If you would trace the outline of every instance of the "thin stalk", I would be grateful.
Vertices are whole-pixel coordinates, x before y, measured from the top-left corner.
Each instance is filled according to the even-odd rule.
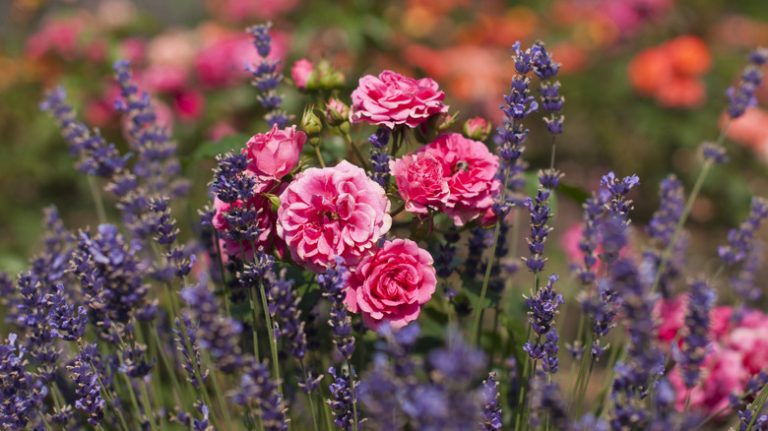
[[[319,145],[315,144],[313,145],[315,153],[315,154],[319,164],[320,164],[321,168],[325,168],[326,166],[320,150]]]
[[[714,164],[713,160],[707,158],[702,168],[685,205],[683,212],[678,220],[670,242],[664,250],[651,288],[652,293],[656,291],[660,282],[661,277],[665,270],[675,245],[683,231],[683,228],[698,195],[709,172]],[[718,146],[722,145],[725,139],[730,123],[727,123],[721,130],[720,134],[716,143]]]
[[[107,221],[106,213],[103,201],[95,179],[92,175],[86,175],[89,188],[93,200],[95,205],[98,218],[100,224],[106,223]]]
[[[146,409],[145,413],[150,424],[150,428],[154,431],[156,427],[154,415],[154,411],[147,387],[146,383],[142,378],[140,381],[140,390],[142,399],[142,403],[144,404]]]
[[[230,310],[229,297],[227,290],[226,278],[226,274],[223,262],[222,250],[220,245],[218,232],[214,228],[214,238],[216,250],[216,259],[218,267],[221,277],[224,302],[225,311],[227,316],[231,316]]]
[[[370,171],[371,169],[366,159],[362,154],[359,149],[350,136],[349,132],[342,130],[340,127],[338,128],[347,144],[352,150],[354,154],[362,166],[366,171]]]
[[[232,422],[228,407],[224,401],[223,393],[221,389],[217,373],[215,369],[211,369],[210,373],[211,379],[213,386],[214,391],[214,395],[217,401],[219,408],[222,412],[223,417],[226,424],[228,428]],[[205,390],[202,391],[205,395],[207,398],[207,394]],[[210,406],[210,398],[207,402],[208,402]]]
[[[764,385],[755,402],[755,407],[753,411],[751,416],[752,416],[747,428],[746,431],[750,431],[752,430],[757,419],[765,404],[768,399],[768,385]]]
[[[265,290],[264,283],[259,283],[259,287],[264,315],[266,324],[268,328],[268,335],[272,360],[273,373],[278,385],[278,391],[282,394],[282,383],[280,377],[280,373],[278,357],[277,344],[275,339],[274,328],[268,305],[268,302]]]
[[[313,429],[316,431],[319,431],[319,427],[317,418],[316,414],[316,410],[315,406],[314,399],[311,392],[307,390],[306,394],[308,401],[309,405],[309,409],[311,413],[311,417],[313,425]],[[305,368],[303,358],[300,362],[300,366],[304,377],[305,382],[308,382],[308,375]]]
[[[253,289],[249,289],[249,302],[252,314],[253,324],[252,333],[252,337],[253,347],[255,358],[260,359],[258,336],[257,330],[258,316],[257,308],[256,304],[256,300],[254,296]]]

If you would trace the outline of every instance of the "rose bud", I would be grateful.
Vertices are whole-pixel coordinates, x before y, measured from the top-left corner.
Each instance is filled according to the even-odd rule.
[[[469,119],[464,123],[463,128],[464,135],[471,139],[480,141],[484,141],[489,135],[491,131],[491,125],[485,118],[481,117],[474,117]]]

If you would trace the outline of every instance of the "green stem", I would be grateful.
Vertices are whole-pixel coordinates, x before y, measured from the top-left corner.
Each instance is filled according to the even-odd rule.
[[[278,357],[277,344],[275,339],[274,328],[270,312],[269,313],[268,301],[265,290],[264,283],[259,283],[259,287],[264,315],[267,328],[272,360],[272,365],[274,376],[278,384],[278,389],[281,394],[282,392],[282,383],[280,377],[280,373]]]
[[[256,303],[256,300],[254,296],[253,289],[249,289],[249,304],[251,309],[253,322],[252,335],[253,348],[254,352],[255,358],[260,359],[257,328],[258,320],[258,315]]]
[[[371,168],[367,162],[366,158],[362,154],[359,149],[350,136],[349,132],[342,130],[340,127],[339,130],[342,134],[343,137],[347,144],[352,150],[358,160],[362,166],[366,171],[371,171]]]
[[[106,212],[102,198],[94,177],[90,175],[87,175],[87,180],[90,191],[96,208],[98,219],[100,224],[103,224],[107,222]]]
[[[768,399],[768,385],[764,385],[754,403],[755,407],[752,412],[751,419],[746,430],[747,431],[752,431],[753,427],[765,404]]]
[[[325,162],[323,158],[318,144],[314,144],[313,146],[314,148],[315,154],[319,164],[320,164],[321,168],[325,168],[326,167]]]

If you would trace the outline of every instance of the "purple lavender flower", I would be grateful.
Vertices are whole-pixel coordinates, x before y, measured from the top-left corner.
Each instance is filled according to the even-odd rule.
[[[554,383],[548,382],[544,372],[538,371],[532,378],[528,409],[529,411],[529,424],[532,429],[537,429],[545,416],[548,416],[550,425],[555,429],[562,430],[568,429],[569,420],[566,407],[559,387]]]
[[[655,299],[650,290],[650,286],[641,279],[640,273],[633,262],[626,258],[619,258],[611,268],[611,280],[622,299],[622,310],[627,321],[629,340],[627,359],[616,364],[614,380],[611,389],[611,397],[613,401],[613,411],[610,422],[613,429],[642,429],[647,426],[650,419],[648,412],[644,410],[640,401],[645,399],[651,389],[652,379],[664,371],[664,356],[656,343],[656,331],[653,313]]]
[[[63,136],[70,146],[70,153],[77,158],[77,167],[80,172],[109,179],[116,172],[124,168],[127,158],[121,155],[114,145],[106,142],[98,131],[92,131],[83,123],[76,120],[75,111],[68,102],[65,90],[61,87],[57,87],[46,92],[45,100],[40,104],[40,109],[52,115],[56,120]]]
[[[544,246],[547,238],[552,229],[548,224],[551,215],[551,210],[549,204],[549,199],[553,190],[557,187],[559,180],[562,175],[558,171],[552,170],[539,172],[539,178],[540,186],[534,199],[528,198],[524,204],[530,213],[531,227],[531,231],[528,240],[528,248],[531,256],[523,259],[530,270],[535,274],[542,271],[547,260],[544,256]]]
[[[270,431],[287,431],[288,427],[285,404],[278,389],[278,384],[272,379],[267,365],[252,358],[248,358],[244,363],[243,372],[238,389],[233,397],[234,402],[242,406],[254,406],[265,430]]]
[[[334,367],[330,367],[328,372],[333,380],[329,387],[331,398],[327,401],[334,414],[334,422],[339,429],[346,431],[351,430],[356,420],[353,407],[355,400],[355,391],[358,384],[354,378],[343,372],[337,372]]]
[[[48,300],[50,305],[47,318],[54,336],[67,341],[76,341],[82,338],[88,321],[86,306],[77,306],[67,301],[63,285],[59,284],[53,294],[49,296]]]
[[[726,93],[728,100],[728,106],[727,113],[733,119],[740,117],[750,107],[755,106],[757,102],[755,95],[762,82],[763,74],[760,68],[765,64],[766,52],[766,48],[760,48],[752,52],[749,59],[750,63],[743,71],[738,85],[729,87]]]
[[[318,283],[322,291],[323,296],[329,300],[331,307],[328,323],[331,328],[333,336],[333,341],[337,354],[342,360],[347,361],[351,360],[355,347],[355,339],[352,333],[352,319],[344,304],[346,293],[346,283],[348,272],[346,268],[338,262],[336,266],[317,276]]]
[[[748,218],[736,229],[730,230],[728,234],[728,244],[718,247],[718,253],[722,261],[728,266],[732,266],[744,260],[749,253],[754,242],[755,234],[768,216],[768,200],[755,196],[752,200],[750,214]]]
[[[88,423],[95,426],[100,423],[103,418],[106,403],[101,394],[102,389],[96,369],[93,365],[94,359],[98,354],[97,346],[93,343],[85,346],[73,360],[66,367],[72,378],[75,384],[75,408],[83,412],[87,417]]]
[[[761,241],[756,240],[743,262],[740,271],[730,279],[731,285],[734,291],[738,297],[742,298],[747,302],[753,302],[759,299],[762,294],[762,288],[758,284],[757,280],[758,273],[763,264],[765,255],[764,250],[765,246]]]
[[[290,350],[291,355],[301,362],[305,355],[307,346],[307,337],[304,329],[305,325],[301,317],[301,311],[298,306],[300,299],[294,293],[292,282],[280,277],[267,282],[266,287],[268,287],[267,295],[269,304],[268,308],[271,315],[276,326],[275,332],[278,338],[287,340]]]
[[[698,382],[701,370],[708,351],[710,319],[709,315],[716,299],[716,292],[704,280],[698,280],[692,283],[685,320],[687,333],[683,339],[683,347],[681,364],[684,384],[689,389],[693,388]]]
[[[0,426],[8,430],[19,431],[29,429],[40,429],[39,416],[43,410],[43,401],[47,393],[47,389],[43,384],[42,380],[26,370],[28,360],[25,356],[26,349],[17,343],[18,339],[16,333],[11,333],[4,342],[0,344],[0,385],[3,397],[0,406]]]
[[[199,389],[207,379],[209,373],[208,369],[202,366],[197,335],[199,329],[186,314],[182,314],[183,323],[177,318],[173,330],[174,338],[177,350],[182,354],[182,368],[186,371],[187,380],[191,383],[194,388]],[[182,331],[183,329],[186,333],[186,339]],[[201,373],[198,378],[198,371]]]
[[[369,176],[380,185],[386,189],[390,177],[389,164],[389,157],[385,149],[389,143],[391,132],[389,128],[382,126],[377,129],[375,133],[370,136],[368,140],[372,146],[371,153],[371,164],[372,172],[369,173]]]
[[[549,373],[556,373],[559,367],[558,354],[558,335],[554,328],[555,318],[558,312],[558,308],[563,304],[563,296],[554,291],[554,284],[557,280],[557,276],[552,275],[545,286],[539,290],[530,298],[526,298],[530,327],[536,335],[536,339],[533,343],[528,339],[522,348],[534,361],[543,360],[542,365],[545,371]]]
[[[127,121],[126,133],[130,147],[136,154],[136,161],[132,169],[136,177],[140,178],[150,195],[158,193],[172,197],[180,197],[186,194],[188,183],[184,180],[179,179],[169,182],[168,178],[177,178],[181,172],[181,166],[176,155],[177,146],[171,139],[170,134],[166,127],[159,123],[156,111],[147,92],[141,90],[133,80],[129,61],[119,60],[113,66],[116,82],[120,88],[122,98],[115,102],[116,109],[124,114]]]
[[[495,372],[491,372],[486,380],[483,381],[483,394],[485,401],[483,408],[483,418],[481,423],[485,431],[494,431],[501,430],[503,426],[503,423],[501,407],[499,401],[499,394],[497,377]]]
[[[148,288],[143,282],[141,262],[138,255],[141,250],[139,243],[135,241],[128,244],[115,225],[101,224],[95,237],[85,232],[81,232],[78,248],[73,257],[73,270],[79,279],[87,303],[96,319],[97,326],[106,325],[103,330],[111,326],[110,322],[126,325],[146,303]]]
[[[714,164],[724,164],[728,162],[728,157],[725,148],[720,145],[710,142],[706,142],[701,145],[701,150],[704,160],[710,162]]]
[[[189,317],[197,323],[197,337],[201,348],[209,352],[216,366],[225,373],[233,373],[239,368],[242,362],[239,340],[242,329],[241,324],[235,320],[220,315],[218,302],[213,294],[203,282],[196,285],[184,288],[181,292],[181,296],[189,308]]]
[[[471,279],[475,278],[478,274],[483,253],[487,245],[489,235],[489,231],[480,227],[476,227],[471,230],[471,234],[468,243],[467,257],[464,263],[464,273]]]
[[[530,48],[531,64],[534,74],[541,79],[540,87],[540,105],[544,111],[550,115],[542,117],[545,123],[549,132],[553,135],[562,134],[564,118],[560,113],[566,100],[558,93],[561,85],[559,81],[550,81],[556,77],[560,67],[560,64],[553,61],[543,42],[538,41]]]
[[[429,362],[433,369],[434,379],[448,385],[455,385],[460,386],[469,384],[477,376],[481,373],[486,365],[486,356],[483,352],[472,347],[465,342],[457,331],[450,330],[447,342],[448,344],[446,348],[434,350],[429,355]]]
[[[266,110],[265,119],[270,126],[276,125],[280,128],[285,127],[289,119],[286,113],[280,109],[283,99],[275,90],[283,80],[283,76],[278,69],[279,63],[268,58],[271,50],[271,37],[269,33],[271,23],[250,26],[247,30],[253,38],[253,43],[261,59],[257,64],[247,65],[247,69],[253,77],[252,84],[258,91],[257,99],[262,106]]]
[[[452,274],[455,266],[454,261],[456,253],[456,244],[460,239],[460,235],[457,229],[452,226],[444,236],[444,242],[439,245],[437,253],[435,253],[435,266],[437,275],[442,278],[447,278]]]
[[[664,297],[669,297],[669,283],[680,274],[680,269],[683,264],[687,242],[687,238],[683,235],[679,235],[676,244],[671,245],[678,221],[682,215],[685,203],[685,196],[683,186],[674,175],[670,175],[660,183],[660,207],[653,215],[646,229],[649,236],[656,245],[656,249],[648,249],[643,254],[644,259],[654,266],[654,272],[658,271],[662,258],[662,251],[672,246],[673,255],[666,264],[664,274],[659,275],[659,289]]]

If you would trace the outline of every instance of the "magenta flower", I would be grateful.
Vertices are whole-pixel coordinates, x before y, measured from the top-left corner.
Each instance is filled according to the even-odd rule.
[[[291,69],[291,76],[297,88],[302,89],[306,89],[310,76],[314,70],[314,66],[312,62],[304,58],[302,58],[295,62]]]
[[[349,310],[354,313],[361,313],[365,324],[373,329],[386,322],[393,328],[399,329],[418,318],[422,305],[430,300],[436,288],[436,275],[431,254],[410,240],[397,239],[387,242],[373,253],[364,257],[349,278],[345,302]]]
[[[260,179],[273,179],[278,180],[290,172],[298,163],[300,154],[307,139],[306,133],[296,130],[296,125],[281,130],[274,124],[272,128],[268,133],[257,133],[248,141],[243,152],[248,158],[248,170],[252,171]]]
[[[320,272],[334,265],[338,256],[348,266],[356,265],[364,255],[370,253],[376,243],[391,228],[390,203],[383,188],[370,179],[362,169],[343,160],[336,167],[322,168],[309,168],[297,176],[280,196],[280,206],[278,210],[277,233],[285,241],[294,261],[316,272]]]
[[[423,151],[413,154],[407,155],[400,159],[390,162],[390,169],[396,180],[399,192],[405,203],[405,209],[410,212],[420,214],[427,214],[429,208],[440,208],[447,204],[450,194],[448,183],[449,173],[444,172],[443,163],[431,154]]]
[[[398,125],[404,125],[414,128],[434,115],[447,112],[449,107],[443,103],[445,95],[436,82],[430,78],[416,79],[404,76],[392,71],[384,70],[378,77],[367,75],[360,78],[358,88],[354,90],[351,96],[352,102],[352,108],[350,119],[351,123],[358,123],[365,122],[376,125],[383,125],[391,129]]]

